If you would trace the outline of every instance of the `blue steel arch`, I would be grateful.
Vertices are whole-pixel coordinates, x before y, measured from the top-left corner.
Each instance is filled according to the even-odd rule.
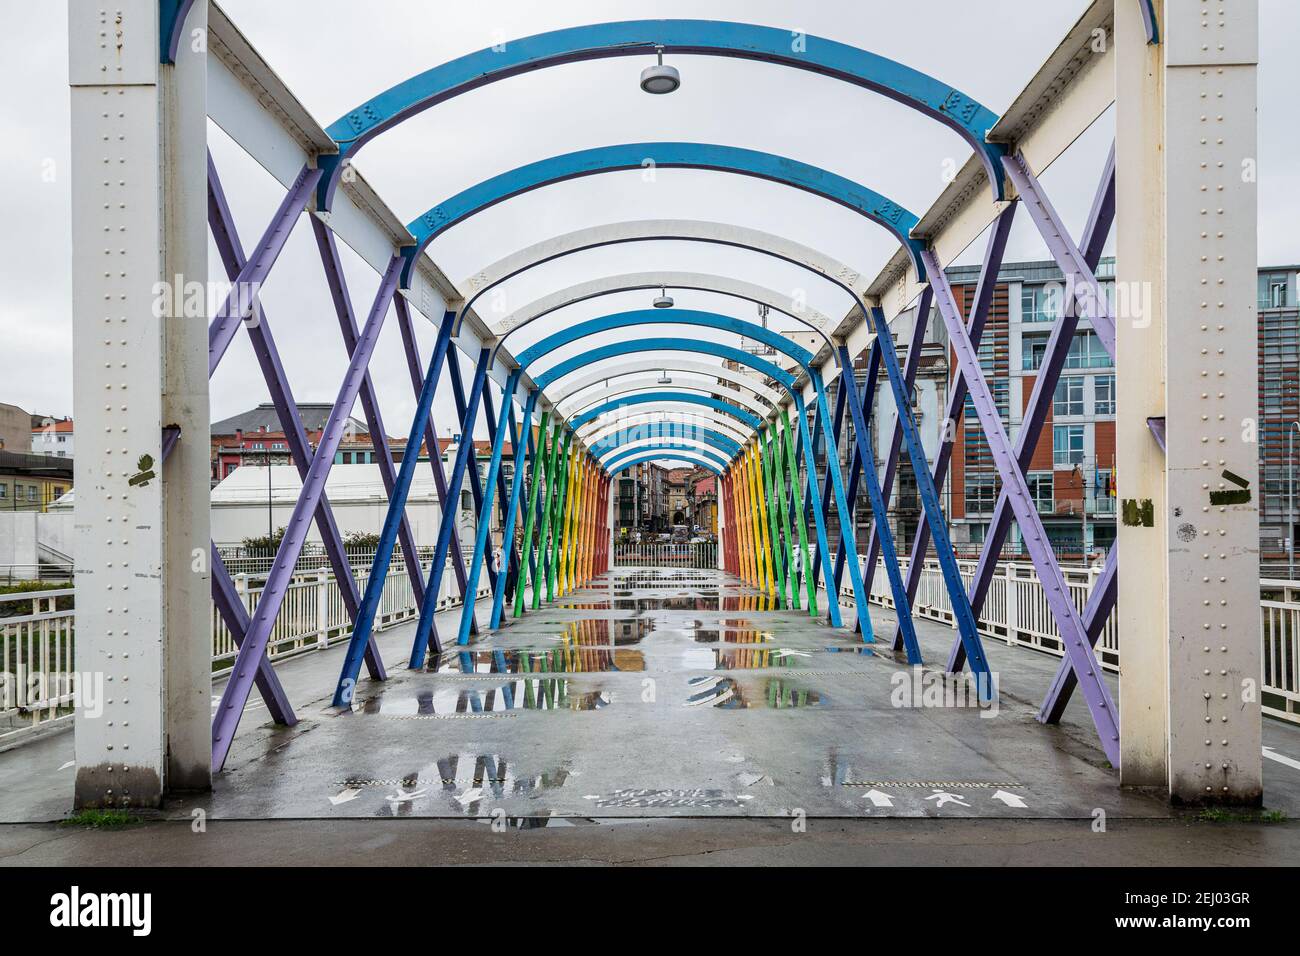
[[[708,448],[671,442],[659,442],[654,444],[639,446],[616,454],[602,465],[608,475],[613,475],[624,467],[622,463],[625,459],[633,456],[652,452],[660,458],[678,458],[678,452],[708,461],[712,465],[720,469],[726,468],[729,462]]]
[[[570,428],[576,430],[604,414],[626,406],[658,402],[694,404],[710,408],[736,418],[751,428],[756,430],[763,424],[760,419],[747,410],[732,403],[684,391],[673,390],[651,392],[624,396],[614,399],[580,414],[572,419],[569,423]]]
[[[792,395],[795,391],[795,378],[774,364],[739,348],[719,343],[671,338],[644,338],[636,340],[612,343],[592,349],[558,363],[533,378],[536,388],[542,390],[559,379],[600,360],[648,351],[684,351],[710,355],[753,367],[781,385]]]
[[[728,172],[777,182],[809,192],[854,210],[892,232],[909,255],[918,278],[924,281],[923,244],[909,235],[920,220],[906,208],[867,187],[832,172],[771,153],[723,145],[680,142],[647,142],[600,147],[567,153],[530,163],[480,182],[437,205],[406,225],[416,244],[402,249],[406,261],[401,282],[408,286],[412,267],[426,246],[443,231],[493,205],[535,189],[571,179],[620,170],[640,169],[649,162],[657,168],[694,168]]]
[[[674,310],[667,316],[663,310],[649,309],[617,313],[596,318],[553,333],[518,355],[519,368],[512,372],[513,382],[533,362],[555,350],[585,337],[602,332],[649,324],[680,324],[729,331],[764,343],[792,358],[802,367],[813,387],[827,446],[827,471],[833,490],[837,510],[840,515],[850,515],[839,465],[835,438],[829,427],[831,415],[820,373],[812,365],[814,357],[809,351],[771,330],[757,324],[719,314],[694,310]],[[841,523],[841,539],[855,598],[855,607],[865,640],[873,634],[853,532]],[[811,451],[811,437],[807,433],[803,398],[794,387],[793,377],[786,374],[787,388],[795,403],[807,451]],[[818,527],[819,545],[824,558],[826,552],[823,528]],[[676,348],[712,344],[679,340]],[[756,358],[738,349],[746,356],[744,364],[753,366]],[[636,343],[642,350],[649,350],[644,340]],[[468,635],[467,619],[462,625],[462,632]],[[809,473],[816,473],[813,463],[809,460]],[[534,383],[539,390],[543,387],[539,378]]]
[[[592,444],[588,450],[597,460],[632,442],[645,439],[692,439],[713,446],[733,458],[741,452],[743,446],[727,435],[717,431],[689,423],[677,422],[649,422],[632,426],[625,430],[608,436]]]
[[[826,38],[752,24],[709,20],[672,19],[627,21],[577,26],[514,40],[451,60],[404,80],[353,109],[328,127],[327,132],[340,146],[339,155],[319,157],[325,173],[318,187],[319,209],[328,210],[343,164],[351,160],[363,145],[399,123],[457,95],[517,75],[552,66],[609,57],[651,55],[661,48],[664,52],[750,59],[808,71],[863,87],[942,122],[964,138],[983,163],[998,200],[1004,199],[1003,149],[984,138],[1000,118],[973,98],[929,75],[877,54]]]
[[[620,459],[616,466],[611,466],[608,473],[613,475],[637,464],[669,458],[676,460],[688,461],[706,469],[718,476],[722,475],[722,468],[715,461],[685,452],[668,455],[658,451],[653,451],[647,454],[632,455],[627,459]]]
[[[644,309],[611,314],[585,321],[555,332],[526,349],[516,357],[522,368],[526,368],[550,352],[585,337],[605,331],[626,328],[630,326],[659,324],[688,325],[731,332],[757,340],[782,352],[800,364],[810,376],[818,374],[812,367],[814,357],[812,353],[778,333],[752,322],[711,312],[683,309],[662,310],[658,309]]]

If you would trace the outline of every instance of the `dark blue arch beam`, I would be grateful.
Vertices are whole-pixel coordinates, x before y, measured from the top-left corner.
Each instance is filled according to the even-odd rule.
[[[837,512],[846,518],[841,521],[841,538],[855,598],[855,608],[865,642],[874,640],[868,607],[868,599],[857,558],[855,534],[847,517],[852,514],[847,504],[838,457],[837,441],[829,429],[830,413],[825,387],[820,374],[813,366],[814,354],[780,334],[755,323],[715,313],[696,310],[650,310],[635,310],[598,317],[560,330],[541,340],[519,354],[517,374],[548,354],[583,338],[604,332],[646,325],[683,325],[730,332],[765,344],[795,360],[803,370],[814,390],[827,448],[827,474],[833,490]],[[807,432],[802,396],[793,388],[793,379],[787,373],[788,389],[796,404],[802,432]],[[678,348],[684,348],[691,340],[680,338]],[[819,543],[825,555],[821,529],[819,527]],[[910,608],[899,608],[899,614],[910,614]],[[751,355],[744,363],[753,366],[755,361]],[[637,343],[643,350],[648,348],[644,340]],[[828,586],[828,600],[835,588]],[[542,387],[540,379],[535,382],[537,389]],[[810,461],[810,473],[816,473]]]
[[[724,469],[714,461],[687,453],[680,453],[667,456],[660,452],[652,451],[643,455],[633,455],[627,460],[621,460],[619,464],[609,470],[610,475],[614,475],[634,465],[650,461],[662,460],[669,456],[674,460],[685,460],[707,469],[720,478]]]
[[[733,417],[754,430],[761,427],[762,421],[748,410],[733,403],[680,390],[665,390],[622,396],[585,411],[571,420],[568,425],[575,430],[603,415],[628,406],[651,403],[683,403],[703,406]]]
[[[728,461],[709,448],[670,442],[661,442],[630,448],[616,455],[602,466],[608,474],[612,475],[626,467],[625,459],[642,454],[653,453],[660,458],[693,460],[697,459],[706,462],[717,469],[726,469]]]
[[[519,364],[525,368],[557,349],[581,339],[598,333],[640,325],[685,325],[728,332],[754,339],[772,347],[792,358],[811,375],[814,354],[776,332],[752,322],[712,312],[684,309],[642,309],[610,314],[585,321],[557,331],[524,350],[516,357]]]
[[[793,395],[796,381],[794,376],[774,364],[737,347],[713,342],[660,337],[612,343],[589,350],[553,365],[545,371],[533,377],[535,387],[541,391],[556,381],[597,361],[643,352],[660,351],[682,351],[710,355],[753,367],[780,385]]]
[[[707,444],[724,452],[729,460],[740,453],[742,445],[723,433],[690,423],[676,422],[649,422],[631,426],[624,430],[605,437],[590,446],[589,451],[597,460],[632,442],[647,439],[693,439]]]
[[[319,209],[328,210],[342,167],[369,141],[403,121],[460,94],[517,75],[556,65],[610,57],[651,56],[661,47],[664,52],[749,59],[812,72],[863,87],[942,122],[963,137],[982,161],[998,199],[1003,199],[1002,149],[984,139],[999,117],[971,97],[929,75],[882,56],[834,40],[770,27],[723,21],[676,19],[627,21],[573,27],[514,40],[461,57],[408,78],[353,109],[326,130],[340,146],[338,157],[320,156],[325,173],[319,185]]]
[[[600,147],[563,154],[521,166],[472,186],[432,208],[406,226],[417,242],[402,250],[407,261],[402,284],[408,286],[412,267],[427,245],[446,229],[496,204],[535,189],[576,178],[622,170],[639,169],[652,162],[655,168],[687,168],[713,170],[765,179],[800,189],[850,208],[892,232],[907,251],[919,279],[925,279],[920,255],[924,245],[909,235],[919,219],[901,205],[867,187],[832,172],[771,153],[723,145],[679,142],[646,142]]]

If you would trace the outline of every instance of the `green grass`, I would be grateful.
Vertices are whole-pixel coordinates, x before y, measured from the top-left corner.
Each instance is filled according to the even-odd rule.
[[[1286,821],[1287,817],[1285,812],[1280,810],[1244,811],[1234,810],[1218,807],[1207,807],[1200,811],[1197,818],[1203,822],[1226,823],[1281,823]]]
[[[139,824],[143,822],[142,818],[123,810],[116,810],[86,809],[72,815],[60,822],[62,826],[77,826],[93,829],[121,829]]]

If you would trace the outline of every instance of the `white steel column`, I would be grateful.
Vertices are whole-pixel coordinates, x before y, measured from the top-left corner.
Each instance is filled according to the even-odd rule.
[[[74,410],[84,432],[75,467],[78,705],[76,731],[76,806],[158,806],[166,789],[209,787],[210,649],[208,546],[208,412],[206,362],[206,53],[188,38],[206,27],[206,3],[195,2],[174,67],[160,64],[160,0],[117,0],[112,5],[69,0],[69,25],[72,126]],[[181,429],[166,465],[162,461],[162,428]]]
[[[1118,335],[1119,614],[1124,665],[1121,675],[1121,779],[1124,784],[1166,786],[1173,801],[1255,803],[1261,799],[1258,604],[1257,355],[1255,190],[1257,3],[1249,0],[1230,4],[1168,0],[1160,10],[1161,44],[1147,47],[1136,4],[1116,4],[1117,73]],[[1147,416],[1166,416],[1167,455],[1161,455],[1147,428]],[[1148,316],[1131,307],[1146,291],[1153,307]]]

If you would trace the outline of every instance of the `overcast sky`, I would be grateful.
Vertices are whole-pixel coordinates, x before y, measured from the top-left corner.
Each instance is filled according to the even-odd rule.
[[[558,153],[626,142],[679,140],[737,145],[780,154],[856,179],[922,215],[942,189],[945,159],[964,163],[970,148],[948,128],[865,90],[799,71],[725,58],[673,57],[684,84],[673,96],[650,97],[636,87],[642,58],[616,58],[549,69],[467,93],[409,121],[365,147],[356,165],[401,218],[408,221],[456,192],[496,173]],[[223,7],[323,126],[393,83],[456,56],[516,37],[581,23],[650,17],[690,17],[741,20],[826,36],[883,54],[938,77],[1001,113],[1088,3],[1084,0],[827,0],[804,2],[694,0],[430,3],[407,0],[225,1]],[[4,294],[0,301],[0,400],[43,414],[71,415],[70,273],[66,3],[0,0],[7,12],[0,50],[7,148],[0,152]],[[454,283],[506,254],[559,232],[628,219],[683,218],[728,221],[775,233],[815,247],[874,276],[894,248],[885,230],[832,203],[765,181],[702,171],[661,170],[652,185],[635,172],[590,177],[538,190],[493,208],[443,234],[429,250]],[[1300,140],[1293,100],[1300,83],[1300,2],[1262,0],[1259,177],[1261,263],[1300,262]],[[663,269],[724,274],[781,290],[806,289],[809,305],[839,319],[850,305],[842,293],[766,256],[690,243],[640,243],[571,256],[511,281],[504,289],[509,310],[562,287],[607,275]],[[309,226],[300,220],[262,296],[298,401],[333,401],[346,361]],[[253,245],[280,198],[281,188],[214,125],[210,145],[246,247]],[[1114,129],[1107,113],[1042,178],[1069,227],[1080,230]],[[239,335],[212,383],[212,417],[215,421],[268,399],[245,336]],[[389,322],[372,365],[389,434],[405,434],[414,405],[395,323]],[[561,324],[649,304],[647,293],[626,293],[575,306],[509,340],[514,353]],[[363,317],[378,277],[348,250],[343,252],[357,310]],[[678,304],[753,318],[753,305],[713,294],[679,292]],[[1046,250],[1022,215],[1007,258],[1046,258]],[[443,435],[452,430],[449,388],[436,409]],[[426,356],[433,328],[421,325]],[[210,276],[224,277],[214,254]]]

